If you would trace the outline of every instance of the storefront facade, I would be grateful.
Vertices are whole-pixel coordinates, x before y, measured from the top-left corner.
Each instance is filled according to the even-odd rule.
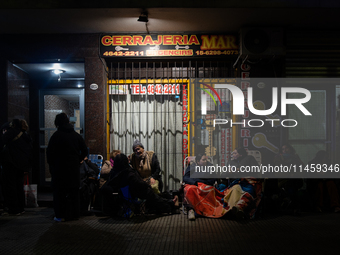
[[[194,116],[193,109],[194,95],[190,95],[190,87],[196,86],[191,82],[193,78],[207,79],[229,77],[233,77],[233,70],[232,65],[236,60],[239,48],[237,35],[231,34],[218,35],[200,34],[170,34],[140,35],[112,35],[104,34],[101,38],[101,55],[109,65],[109,71],[110,137],[110,150],[119,149],[128,154],[132,154],[132,144],[135,139],[139,139],[144,145],[147,150],[152,150],[157,153],[163,172],[165,186],[169,189],[176,189],[181,181],[183,173],[183,163],[186,157],[195,153],[189,151],[195,141],[201,140],[201,134],[194,136],[194,129],[190,130],[190,126],[197,121]]]
[[[213,28],[204,33],[195,31],[189,33],[184,30],[175,33],[165,29],[161,32],[118,32],[78,34],[55,34],[3,35],[1,42],[1,123],[20,117],[28,120],[31,134],[34,140],[35,160],[33,180],[43,186],[50,186],[49,172],[45,160],[45,152],[49,137],[53,132],[53,117],[61,111],[67,111],[77,130],[83,135],[91,153],[100,154],[107,158],[111,150],[118,149],[127,154],[131,154],[133,139],[139,139],[147,150],[155,150],[160,161],[166,189],[177,189],[182,179],[185,158],[196,154],[198,150],[203,150],[216,163],[227,164],[232,149],[243,146],[252,151],[260,151],[262,163],[270,163],[282,144],[288,142],[294,146],[305,162],[313,157],[317,150],[324,149],[330,153],[334,162],[339,151],[338,132],[339,84],[331,84],[327,88],[318,86],[311,88],[313,99],[308,106],[318,111],[315,115],[320,121],[319,126],[301,139],[300,135],[311,122],[300,125],[301,129],[290,129],[279,126],[256,128],[249,126],[221,127],[213,133],[211,122],[214,118],[233,120],[237,122],[256,118],[247,108],[243,116],[233,117],[232,112],[233,98],[227,89],[216,89],[219,99],[209,87],[214,88],[215,84],[231,83],[241,89],[246,101],[249,86],[253,87],[255,100],[259,107],[271,105],[272,86],[266,86],[259,82],[251,84],[253,78],[310,77],[338,77],[339,56],[337,55],[339,38],[335,32],[308,32],[304,29],[271,28],[264,26],[251,29],[240,23],[236,29],[216,32]],[[35,65],[45,66],[45,75],[37,75],[29,68]],[[52,65],[57,63],[64,72],[56,76],[51,76]],[[207,102],[207,111],[204,115],[200,108],[203,98]],[[247,44],[249,36],[255,36],[256,45],[252,47]],[[279,108],[270,117],[282,119]],[[260,132],[263,143],[256,143]],[[308,41],[301,31],[310,35]],[[72,77],[73,70],[77,70],[78,74]],[[295,114],[292,109],[291,116]]]

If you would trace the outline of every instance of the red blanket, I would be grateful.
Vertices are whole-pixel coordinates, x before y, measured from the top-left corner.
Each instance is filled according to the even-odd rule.
[[[184,188],[184,202],[189,205],[194,209],[197,214],[208,217],[213,218],[219,218],[226,214],[227,210],[223,208],[223,200],[224,194],[216,189],[212,186],[202,183],[198,183],[198,186],[194,185],[186,185]]]
[[[212,186],[202,183],[198,183],[198,186],[194,185],[185,185],[184,190],[184,204],[186,204],[193,208],[197,214],[207,217],[214,218],[219,218],[223,216],[232,209],[232,206],[237,206],[241,209],[248,212],[251,219],[253,217],[258,205],[261,200],[261,193],[262,187],[261,183],[255,184],[255,190],[257,197],[254,199],[249,193],[245,192],[231,205],[230,206],[229,201],[224,201],[225,196],[232,190],[232,188],[224,190],[224,192],[221,192]]]

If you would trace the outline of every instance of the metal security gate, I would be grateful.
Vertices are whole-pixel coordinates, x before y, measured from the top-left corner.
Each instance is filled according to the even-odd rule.
[[[118,149],[128,156],[132,153],[132,145],[135,139],[139,139],[147,150],[151,150],[155,152],[159,160],[162,171],[164,186],[166,190],[178,189],[182,177],[184,152],[183,148],[184,126],[191,120],[184,118],[186,106],[186,90],[190,78],[214,78],[231,77],[232,63],[223,61],[205,61],[172,61],[116,62],[109,63],[109,77],[110,95],[109,99],[110,109],[110,151]]]

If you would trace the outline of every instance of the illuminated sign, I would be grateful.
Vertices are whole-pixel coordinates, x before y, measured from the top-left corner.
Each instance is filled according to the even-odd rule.
[[[180,93],[180,85],[178,84],[152,84],[145,86],[144,86],[137,84],[132,84],[134,85],[130,85],[132,95],[146,95],[144,94],[153,95],[179,95]]]
[[[100,57],[107,57],[177,57],[221,57],[229,55],[239,55],[239,47],[235,35],[155,35],[111,35],[107,34],[100,37]]]

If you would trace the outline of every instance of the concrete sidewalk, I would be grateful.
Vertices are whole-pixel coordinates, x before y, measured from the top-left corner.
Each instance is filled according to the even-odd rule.
[[[229,219],[220,219],[198,218],[194,221],[188,221],[185,215],[181,214],[158,216],[153,215],[141,216],[136,216],[130,220],[100,216],[86,216],[76,221],[57,223],[53,221],[53,208],[40,207],[28,210],[21,216],[0,216],[0,254],[45,254],[141,254],[238,254],[338,254],[340,250],[340,214],[331,213],[327,214],[308,213],[298,217],[285,215],[277,216],[268,216],[262,219],[239,222]]]

